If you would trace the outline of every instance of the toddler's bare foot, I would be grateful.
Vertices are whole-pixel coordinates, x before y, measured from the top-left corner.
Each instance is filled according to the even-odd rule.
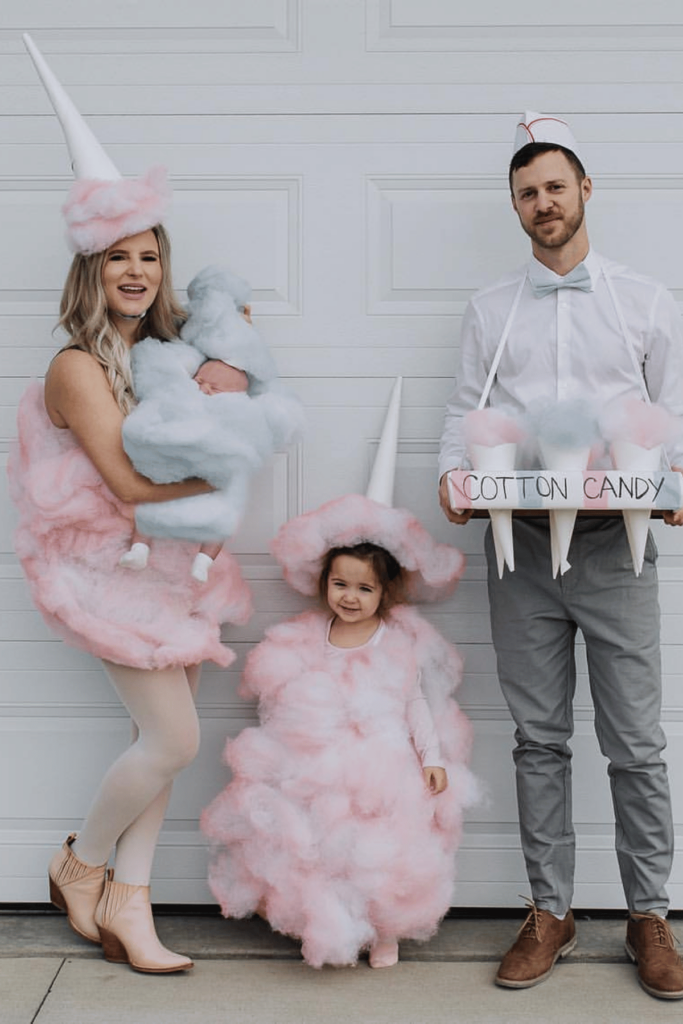
[[[391,939],[381,939],[372,944],[369,955],[369,963],[371,968],[381,968],[394,966],[398,962],[399,956],[399,952],[398,941]]]

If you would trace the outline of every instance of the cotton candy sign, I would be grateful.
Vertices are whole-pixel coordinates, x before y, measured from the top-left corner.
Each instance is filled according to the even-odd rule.
[[[488,407],[468,413],[464,421],[464,437],[473,470],[450,471],[447,478],[451,508],[458,513],[468,509],[486,509],[490,516],[499,576],[503,576],[505,566],[514,571],[512,511],[547,511],[550,527],[551,566],[553,578],[570,570],[569,551],[578,510],[622,512],[636,576],[642,572],[651,512],[683,508],[683,475],[661,470],[665,446],[683,433],[679,419],[664,408],[634,397],[617,400],[599,413],[591,402],[580,399],[556,402],[541,399],[523,414],[523,428],[517,418]],[[519,463],[516,450],[533,438],[543,470],[514,469]],[[609,451],[613,466],[612,470],[594,470],[587,467]]]
[[[683,507],[683,477],[680,473],[664,471],[644,472],[616,470],[593,470],[571,471],[532,470],[495,471],[454,470],[448,473],[448,485],[451,508],[459,510],[473,509],[549,510],[558,509],[614,510],[643,509],[673,510]]]

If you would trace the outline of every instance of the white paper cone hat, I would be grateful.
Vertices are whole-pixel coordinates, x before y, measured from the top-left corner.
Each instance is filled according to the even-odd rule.
[[[577,509],[551,509],[550,514],[551,553],[553,578],[559,573],[564,574],[571,566],[568,560],[568,553],[572,538],[577,513]],[[573,449],[557,447],[540,442],[540,448],[545,468],[562,472],[582,470],[586,468],[590,454],[590,447]]]
[[[581,159],[577,144],[568,123],[561,118],[532,111],[526,111],[517,126],[513,146],[513,155],[526,145],[530,143],[552,143],[568,149]]]
[[[315,510],[298,516],[282,525],[271,544],[271,550],[282,567],[287,581],[300,592],[311,596],[317,594],[324,560],[332,548],[350,548],[362,543],[374,544],[390,552],[405,572],[405,584],[409,598],[416,601],[433,600],[449,593],[464,570],[464,556],[453,545],[436,543],[418,519],[405,509],[392,507],[402,381],[398,377],[393,388],[367,494],[349,494],[325,503]]]
[[[393,506],[394,483],[395,475],[402,389],[402,377],[397,377],[391,396],[374,464],[366,492],[366,497],[389,507]]]
[[[624,470],[653,472],[660,468],[662,455],[662,446],[658,445],[650,449],[625,441],[614,441],[611,447],[613,461],[617,469]],[[651,513],[649,509],[629,509],[622,512],[625,524],[635,575],[640,576],[642,569]]]
[[[29,35],[24,33],[23,39],[61,125],[69,152],[75,179],[92,179],[116,181],[121,175],[63,88]]]
[[[514,571],[514,546],[512,530],[512,514],[510,509],[488,509],[494,542],[499,578],[502,578],[506,563],[510,571]],[[475,469],[479,471],[514,471],[517,445],[510,442],[500,445],[488,446],[472,443],[469,447],[469,454]]]
[[[142,178],[124,179],[104,150],[47,64],[30,36],[24,35],[25,44],[61,124],[71,159],[75,180],[62,210],[66,223],[69,246],[75,252],[86,255],[102,252],[121,239],[150,229],[161,223],[167,211],[171,197],[165,168],[153,167]]]

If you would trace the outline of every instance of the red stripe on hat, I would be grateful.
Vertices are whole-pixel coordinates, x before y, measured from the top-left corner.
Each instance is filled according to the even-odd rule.
[[[527,130],[532,141],[536,142],[531,129],[534,124],[549,121],[553,121],[568,127],[568,123],[561,119],[550,116],[544,116],[544,117],[535,119],[528,126],[524,124],[520,125]]]

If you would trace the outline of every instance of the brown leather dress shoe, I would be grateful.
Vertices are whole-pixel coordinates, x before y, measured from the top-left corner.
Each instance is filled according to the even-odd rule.
[[[652,996],[664,999],[683,999],[683,962],[676,949],[676,940],[666,920],[653,914],[632,914],[627,925],[626,951],[638,968],[638,978],[643,989]]]
[[[571,952],[576,943],[574,919],[570,910],[563,920],[559,920],[547,910],[539,909],[531,902],[531,909],[512,946],[505,955],[495,979],[499,986],[511,988],[524,988],[531,987],[543,981],[550,975],[557,960]]]

